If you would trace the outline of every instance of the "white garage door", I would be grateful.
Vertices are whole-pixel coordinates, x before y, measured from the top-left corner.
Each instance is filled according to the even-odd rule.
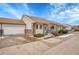
[[[12,25],[6,25],[8,26],[3,26],[4,34],[5,35],[19,35],[24,34],[24,29],[25,29],[24,25],[16,25],[10,26]]]

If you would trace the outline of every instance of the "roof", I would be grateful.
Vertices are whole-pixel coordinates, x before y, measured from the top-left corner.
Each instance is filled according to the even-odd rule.
[[[26,16],[30,18],[31,18],[33,23],[41,23],[51,25],[51,26],[54,25],[65,27],[68,27],[63,24],[57,23],[59,22],[49,21],[49,20],[37,17],[30,16],[26,15],[25,15],[22,17]],[[25,25],[24,21],[19,19],[6,18],[0,18],[0,23],[9,24],[20,24]]]
[[[49,21],[45,19],[36,17],[31,16],[27,16],[32,19],[33,23],[37,23],[35,22],[40,23],[49,23]]]
[[[21,20],[17,19],[5,18],[0,18],[0,23],[9,24],[23,24],[24,26],[24,22]]]
[[[64,24],[61,24],[57,22],[52,21],[45,19],[37,17],[30,16],[26,15],[23,16],[26,16],[32,19],[33,23],[42,23],[52,25],[62,26],[65,27]]]

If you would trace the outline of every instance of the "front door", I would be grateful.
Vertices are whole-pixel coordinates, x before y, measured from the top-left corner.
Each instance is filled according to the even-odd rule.
[[[4,35],[3,34],[3,30],[0,30],[0,36]]]
[[[47,28],[49,26],[45,25],[44,24],[44,28],[43,31],[44,29],[44,34],[47,34],[48,33]]]
[[[0,36],[4,35],[3,34],[2,24],[0,24]]]

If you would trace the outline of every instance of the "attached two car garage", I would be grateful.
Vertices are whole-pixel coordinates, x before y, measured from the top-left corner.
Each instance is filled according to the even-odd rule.
[[[24,34],[25,26],[24,22],[21,20],[10,19],[4,18],[0,18],[0,33],[1,37],[3,35],[23,35]]]
[[[7,25],[3,25],[3,35],[20,35],[24,34],[24,32],[25,26],[23,25],[9,25],[5,24]]]

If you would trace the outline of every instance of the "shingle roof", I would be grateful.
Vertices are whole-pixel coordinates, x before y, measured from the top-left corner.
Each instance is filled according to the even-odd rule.
[[[46,20],[48,19],[44,19],[42,18],[36,17],[25,15],[26,16],[32,19],[33,23],[43,23],[47,24],[52,25],[62,26],[65,27],[64,24],[61,24],[57,22]]]
[[[0,23],[3,23],[8,24],[6,23],[11,24],[23,24],[25,23],[21,20],[8,18],[0,18]]]
[[[64,24],[61,24],[57,22],[46,20],[48,19],[44,19],[42,18],[36,17],[25,15],[23,15],[28,17],[31,18],[33,23],[42,23],[52,25],[54,25],[66,27]],[[8,24],[6,23],[13,24],[21,24],[25,25],[24,21],[19,19],[6,18],[0,18],[0,23],[4,23]]]

